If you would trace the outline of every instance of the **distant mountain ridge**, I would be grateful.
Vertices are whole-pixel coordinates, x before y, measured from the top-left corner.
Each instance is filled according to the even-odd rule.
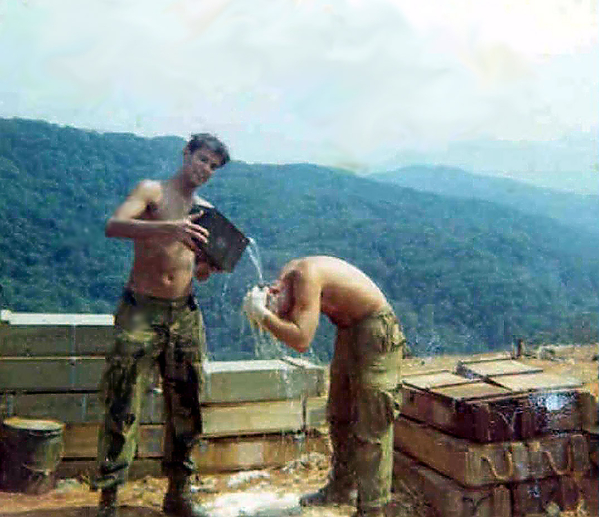
[[[527,213],[551,217],[566,224],[575,226],[599,235],[599,195],[583,195],[538,187],[511,179],[470,173],[455,167],[416,165],[382,173],[373,174],[367,177],[422,191],[461,198],[486,200],[508,206]]]
[[[264,279],[270,281],[288,259],[309,254],[332,254],[358,265],[380,285],[400,317],[412,348],[418,353],[473,353],[508,347],[516,336],[531,342],[592,342],[597,339],[597,302],[599,290],[599,252],[594,234],[548,217],[534,216],[498,203],[437,195],[309,164],[278,165],[250,164],[234,161],[221,170],[199,191],[259,245]],[[112,312],[125,281],[131,257],[131,242],[104,238],[104,221],[141,178],[167,178],[180,164],[184,139],[174,137],[144,138],[129,134],[103,134],[29,120],[0,119],[0,176],[3,186],[0,196],[0,282],[3,288],[3,306],[16,311],[51,312]],[[259,278],[246,253],[232,275],[216,275],[196,288],[205,317],[211,355],[218,360],[255,357],[256,347],[250,330],[239,310],[244,291]],[[330,358],[332,327],[324,319],[311,352],[320,359]]]

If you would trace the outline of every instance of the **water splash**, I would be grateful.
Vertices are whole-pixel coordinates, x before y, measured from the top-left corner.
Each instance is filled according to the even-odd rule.
[[[254,352],[257,359],[279,359],[285,355],[283,347],[279,341],[274,338],[270,333],[249,324],[255,344]],[[249,257],[256,270],[258,278],[258,285],[265,285],[261,258],[259,249],[256,240],[249,236],[249,243],[247,248]]]
[[[261,259],[259,249],[255,239],[249,236],[249,243],[247,249],[249,257],[251,261],[256,269],[258,277],[258,284],[264,284],[264,279]]]
[[[286,355],[285,349],[281,343],[269,332],[257,327],[255,327],[248,322],[247,324],[250,328],[254,342],[254,352],[256,359],[280,359]]]

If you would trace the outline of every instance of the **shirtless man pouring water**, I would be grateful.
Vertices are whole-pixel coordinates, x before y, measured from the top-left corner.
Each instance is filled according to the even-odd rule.
[[[351,503],[357,486],[357,516],[378,517],[384,515],[384,509],[390,498],[393,450],[393,423],[398,414],[399,404],[395,392],[400,382],[400,366],[405,339],[400,324],[382,292],[368,276],[352,265],[337,258],[326,256],[310,256],[291,261],[283,267],[276,282],[264,288],[254,287],[244,298],[244,309],[249,319],[298,352],[307,351],[315,334],[321,313],[325,314],[337,328],[335,347],[330,369],[330,384],[327,412],[333,449],[331,470],[327,484],[316,493],[303,496],[299,502],[304,506],[320,506]]]
[[[117,516],[117,490],[125,481],[136,450],[142,402],[155,364],[160,368],[165,404],[165,421],[163,469],[170,483],[162,506],[168,516],[197,517],[205,515],[204,510],[191,502],[189,477],[195,470],[190,454],[202,430],[199,396],[202,381],[201,364],[205,354],[205,335],[202,317],[192,292],[193,277],[202,282],[216,271],[207,261],[198,245],[208,242],[208,231],[196,222],[202,213],[189,215],[193,205],[211,206],[195,194],[195,190],[209,180],[216,170],[230,160],[225,146],[211,134],[193,135],[183,150],[183,164],[176,174],[166,181],[143,180],[129,195],[108,220],[105,231],[107,237],[130,239],[134,242],[133,265],[115,316],[115,345],[107,354],[101,389],[105,410],[104,424],[100,429],[98,445],[98,474],[92,485],[102,490],[98,512],[101,517]]]

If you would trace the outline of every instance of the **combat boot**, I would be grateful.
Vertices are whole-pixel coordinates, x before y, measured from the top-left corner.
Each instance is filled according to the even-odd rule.
[[[191,496],[191,490],[190,475],[180,473],[176,473],[169,476],[169,485],[163,501],[163,511],[166,515],[174,517],[208,517],[208,513],[199,505],[194,503]]]
[[[299,500],[300,506],[309,507],[335,506],[340,505],[355,505],[357,500],[357,492],[350,486],[340,484],[330,480],[327,484],[315,492],[304,495]]]
[[[97,517],[118,517],[117,494],[118,488],[116,487],[102,489],[98,508]]]

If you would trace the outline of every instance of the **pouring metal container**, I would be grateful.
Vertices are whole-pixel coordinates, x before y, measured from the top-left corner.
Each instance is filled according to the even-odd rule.
[[[231,272],[234,268],[249,243],[249,239],[230,221],[215,208],[198,205],[194,205],[189,214],[201,213],[202,214],[195,222],[209,231],[208,243],[196,242],[205,254],[210,264],[219,269],[224,271]]]

